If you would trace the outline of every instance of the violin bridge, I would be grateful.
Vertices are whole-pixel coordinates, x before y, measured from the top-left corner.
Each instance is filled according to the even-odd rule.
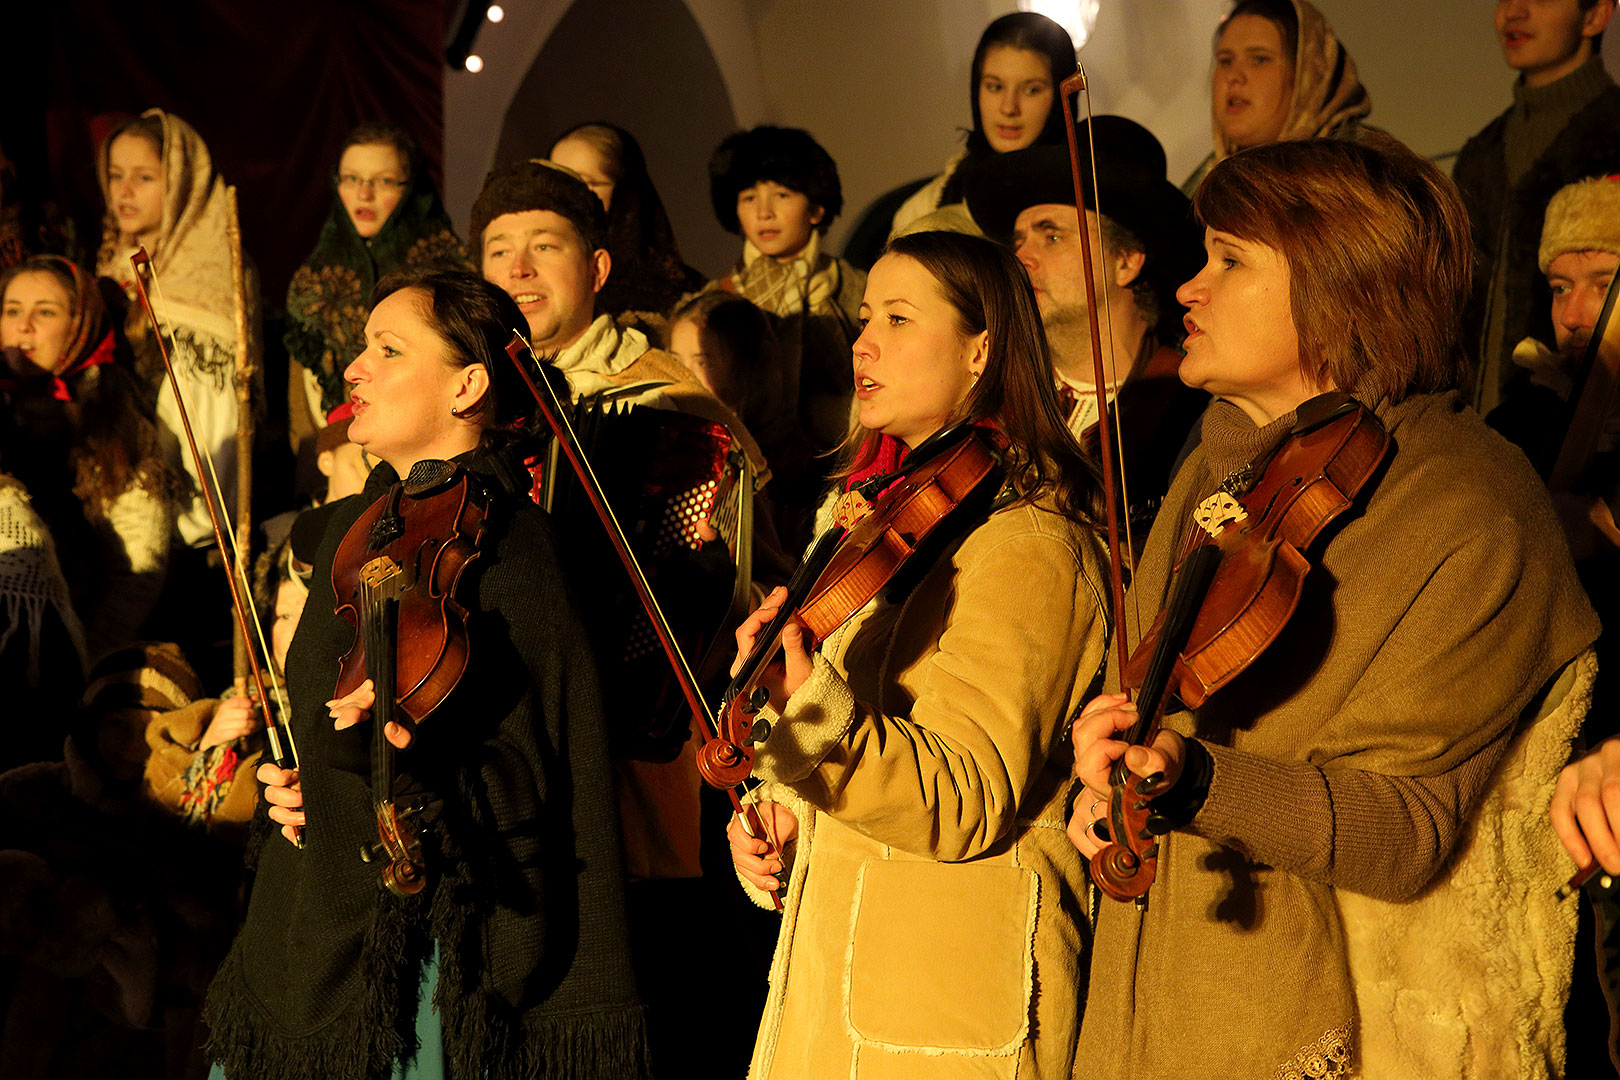
[[[857,491],[851,490],[841,497],[835,508],[835,524],[846,530],[852,529],[872,514],[872,504]]]
[[[1248,513],[1242,504],[1229,492],[1223,488],[1215,492],[1200,503],[1194,514],[1194,521],[1212,537],[1218,537],[1221,531],[1226,525],[1247,519]]]

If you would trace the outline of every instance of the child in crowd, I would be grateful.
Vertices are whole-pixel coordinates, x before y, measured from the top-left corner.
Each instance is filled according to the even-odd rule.
[[[775,319],[747,300],[720,290],[709,290],[687,300],[671,316],[667,337],[668,349],[713,394],[736,413],[759,442],[771,469],[770,493],[773,519],[786,551],[800,550],[809,540],[810,512],[819,496],[820,479],[812,470],[814,450],[797,421],[796,410],[783,394]]]
[[[711,200],[720,225],[744,238],[743,256],[731,272],[708,287],[739,295],[784,320],[778,335],[783,399],[795,406],[799,421],[820,449],[836,445],[846,434],[852,385],[850,348],[859,331],[857,312],[865,286],[865,274],[838,258],[821,251],[821,240],[843,205],[836,163],[808,132],[798,129],[761,126],[729,135],[716,150],[709,163]]]

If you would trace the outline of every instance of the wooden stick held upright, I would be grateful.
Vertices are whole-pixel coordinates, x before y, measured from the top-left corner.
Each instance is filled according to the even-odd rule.
[[[1079,215],[1085,285],[1090,323],[1095,386],[1098,404],[1098,428],[1110,564],[1111,603],[1117,622],[1122,622],[1125,611],[1119,516],[1117,509],[1115,443],[1106,395],[1107,379],[1101,351],[1102,334],[1099,320],[1090,231],[1087,221],[1078,144],[1075,135],[1075,116],[1070,101],[1081,92],[1089,92],[1084,69],[1078,69],[1060,83],[1060,98],[1067,132],[1076,204]],[[1119,671],[1124,673],[1127,657],[1126,635],[1116,628],[1115,640]]]
[[[239,633],[244,643],[249,672],[264,721],[270,756],[278,768],[296,768],[284,730],[276,722],[265,687],[263,669],[252,645],[247,609],[238,581],[234,548],[227,543],[215,499],[205,490],[203,501],[208,511],[216,543],[223,559]],[[188,448],[200,477],[206,473],[165,338],[147,289],[146,277],[153,273],[150,258],[143,245],[131,258],[137,295],[148,317],[170,385],[177,403]]]
[[[254,434],[252,389],[256,366],[249,345],[247,329],[247,300],[237,204],[237,193],[234,186],[226,186],[227,206],[226,235],[230,257],[235,331],[235,387],[237,406],[235,551],[251,565],[252,511],[252,453]],[[239,634],[233,641],[233,671],[238,693],[246,693],[249,643]]]

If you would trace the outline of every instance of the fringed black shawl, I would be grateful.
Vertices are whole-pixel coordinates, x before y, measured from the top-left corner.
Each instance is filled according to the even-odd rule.
[[[377,839],[369,787],[370,724],[335,733],[325,707],[353,634],[334,609],[330,561],[348,527],[395,477],[386,464],[375,469],[364,494],[337,504],[321,545],[309,601],[288,658],[288,680],[308,823],[302,851],[267,831],[245,926],[209,992],[210,1053],[234,1080],[382,1080],[395,1060],[416,1052],[413,1024],[423,961],[439,944],[440,981],[436,998],[453,1075],[494,1080],[641,1077],[646,1071],[643,1018],[628,957],[619,842],[594,665],[565,586],[549,517],[514,491],[526,477],[501,455],[479,454],[469,466],[487,477],[493,496],[483,553],[468,569],[461,595],[470,611],[471,665],[457,689],[423,724],[398,768],[444,802],[438,823],[426,831],[430,883],[421,895],[402,900],[379,887],[377,868],[359,859],[360,844]]]

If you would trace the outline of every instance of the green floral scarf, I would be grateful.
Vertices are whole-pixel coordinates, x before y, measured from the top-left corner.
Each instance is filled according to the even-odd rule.
[[[432,184],[419,170],[400,202],[377,235],[368,242],[359,236],[346,210],[335,194],[331,213],[312,253],[291,279],[287,299],[287,328],[284,339],[290,357],[312,372],[320,386],[323,411],[328,412],[348,398],[342,372],[364,348],[364,329],[370,306],[370,294],[379,278],[399,268],[438,263],[473,269]]]

